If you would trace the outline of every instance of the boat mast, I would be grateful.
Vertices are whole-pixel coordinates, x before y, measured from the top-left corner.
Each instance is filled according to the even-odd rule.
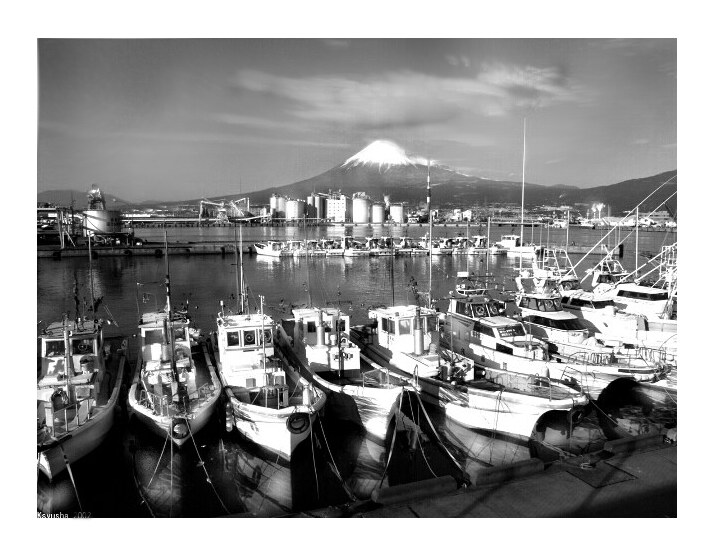
[[[95,298],[94,294],[93,281],[92,251],[91,246],[91,235],[88,234],[89,261],[90,288],[90,293],[92,301],[93,318],[96,319]]]
[[[307,250],[308,244],[307,233],[306,218],[306,214],[304,214],[305,241],[305,253],[306,261],[305,259],[306,267],[306,283],[308,294],[308,308],[312,308],[312,303],[310,286],[309,279],[309,260]]]
[[[523,123],[523,145],[522,168],[522,190],[521,213],[520,240],[520,248],[519,252],[520,258],[519,265],[519,269],[522,270],[523,248],[524,220],[524,204],[525,182],[525,169],[526,147],[526,119],[524,116]]]
[[[488,276],[489,269],[490,253],[490,236],[491,218],[490,214],[487,218],[487,231],[486,254],[486,275]],[[488,277],[487,280],[488,282]]]
[[[566,251],[568,250],[567,248],[569,245],[569,233],[570,215],[570,211],[568,208],[567,212],[566,225]]]
[[[639,267],[638,263],[639,255],[639,206],[636,207],[635,232],[635,270],[634,272],[635,276],[635,280],[637,280]]]
[[[430,160],[428,160],[427,171],[427,208],[429,223],[429,278],[428,297],[427,304],[428,308],[432,308],[432,248],[433,250],[432,241],[432,222],[431,199],[430,172]]]
[[[175,352],[173,330],[170,294],[170,271],[168,254],[167,233],[165,228],[164,230],[166,270],[166,275],[165,279],[166,293],[167,326],[168,342],[170,350],[170,359],[173,376],[175,381],[178,383],[179,379],[178,371],[176,365],[174,352]]]

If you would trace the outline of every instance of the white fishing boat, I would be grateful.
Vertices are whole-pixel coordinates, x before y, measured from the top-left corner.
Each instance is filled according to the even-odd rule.
[[[592,288],[594,293],[604,293],[612,290],[614,286],[624,281],[629,274],[622,266],[620,262],[611,257],[608,253],[596,266],[591,269],[587,270],[587,274],[592,274]]]
[[[409,384],[399,377],[382,368],[376,368],[362,360],[360,349],[346,337],[350,327],[350,317],[336,308],[324,308],[310,307],[302,309],[293,309],[293,318],[283,320],[276,333],[277,347],[298,374],[328,393],[328,404],[337,417],[350,421],[364,428],[368,438],[378,444],[383,452],[389,429],[399,411],[399,404],[403,390],[409,389]]]
[[[253,244],[256,254],[263,256],[279,257],[284,256],[291,256],[292,254],[290,251],[286,250],[282,241],[272,240]]]
[[[304,241],[294,240],[287,240],[283,245],[283,250],[290,254],[291,256],[296,257],[302,257],[307,255]]]
[[[220,382],[214,371],[205,366],[198,368],[193,352],[189,332],[189,319],[186,314],[173,312],[167,309],[162,311],[143,313],[139,323],[140,347],[135,376],[128,395],[129,411],[153,432],[164,438],[169,438],[179,448],[208,423],[215,410],[220,394]]]
[[[212,338],[213,353],[227,400],[227,430],[235,429],[245,437],[288,461],[299,444],[309,437],[315,418],[326,402],[326,396],[324,392],[298,375],[290,378],[281,359],[275,355],[274,344],[276,325],[271,317],[263,314],[226,314],[222,309],[217,318],[217,329]]]
[[[70,322],[66,317],[63,321],[49,324],[40,335],[40,359],[37,382],[37,438],[38,468],[50,481],[70,466],[93,451],[104,441],[114,425],[118,399],[123,379],[126,362],[126,339],[105,340],[103,333],[103,321],[81,318]]]
[[[169,260],[166,252],[166,303],[163,310],[143,313],[139,320],[139,353],[136,366],[136,371],[128,396],[129,413],[152,431],[166,440],[170,439],[179,448],[203,428],[212,417],[220,396],[220,383],[215,371],[202,361],[204,356],[200,355],[202,366],[198,367],[192,348],[200,346],[191,337],[192,328],[188,314],[184,311],[175,311],[171,306]]]
[[[499,373],[490,379],[481,371],[477,371],[472,360],[439,347],[439,326],[437,312],[425,307],[411,305],[372,309],[368,315],[375,321],[370,325],[352,329],[352,338],[367,356],[386,366],[396,368],[398,374],[418,387],[418,393],[427,402],[443,408],[447,417],[469,428],[529,439],[537,422],[545,413],[556,411],[572,414],[576,423],[588,398],[567,386],[551,384],[546,377],[536,382]],[[497,377],[503,383],[493,382]]]
[[[489,250],[493,254],[505,254],[512,257],[533,258],[537,257],[541,250],[541,246],[531,245],[522,245],[520,235],[509,234],[507,235],[502,235],[501,240],[496,242]]]

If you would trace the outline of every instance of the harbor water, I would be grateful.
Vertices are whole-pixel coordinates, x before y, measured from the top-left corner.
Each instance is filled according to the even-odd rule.
[[[120,412],[113,435],[96,451],[50,482],[38,474],[37,510],[46,513],[85,511],[96,517],[207,517],[246,514],[271,517],[369,498],[373,489],[516,462],[533,456],[534,447],[526,442],[467,429],[446,419],[439,409],[406,398],[401,409],[421,427],[417,440],[398,429],[388,468],[383,454],[354,425],[327,413],[314,424],[309,444],[301,446],[289,465],[223,428],[221,414],[178,452]],[[488,255],[453,255],[434,257],[341,257],[279,258],[242,254],[243,270],[251,311],[260,309],[259,296],[264,296],[264,312],[277,320],[291,316],[292,309],[309,305],[338,307],[351,314],[353,324],[366,323],[368,309],[377,305],[414,304],[430,290],[438,308],[446,311],[447,297],[461,271],[490,277],[495,290],[506,298],[515,288],[514,277],[520,264],[517,258]],[[77,305],[73,290],[77,285],[80,312],[88,313],[92,295],[101,299],[98,315],[110,321],[105,335],[128,337],[129,366],[124,379],[132,379],[137,355],[137,324],[139,313],[164,307],[167,261],[158,257],[97,257],[89,264],[89,258],[37,259],[38,330],[66,313],[73,319]],[[237,271],[235,254],[219,255],[171,255],[169,262],[173,305],[187,308],[194,326],[205,335],[215,330],[220,305],[237,310]],[[645,394],[635,390],[612,398],[611,409],[592,409],[561,449],[574,454],[595,450],[616,434],[601,425],[615,415],[630,433],[664,430],[676,426],[676,403],[666,400],[653,406]],[[421,237],[428,233],[428,226],[347,226],[327,227],[251,227],[242,229],[244,246],[262,240],[340,237],[343,233],[361,239],[366,236]],[[676,239],[676,233],[660,231],[640,231],[636,256],[634,232],[612,233],[605,242],[611,247],[623,242],[622,265],[630,271]],[[215,240],[231,243],[237,236],[233,227],[166,229],[167,243]],[[545,245],[566,245],[565,229],[525,228],[524,241]],[[607,231],[572,227],[567,242],[596,245]],[[467,236],[466,227],[433,227],[433,237]],[[164,240],[164,229],[135,230],[136,237],[157,242]],[[577,266],[579,277],[603,255],[597,249]],[[556,440],[569,426],[554,424],[540,427]],[[519,233],[518,228],[491,228],[491,243],[504,234]],[[468,235],[487,235],[486,227],[470,226]],[[572,254],[571,261],[578,262],[583,255]]]

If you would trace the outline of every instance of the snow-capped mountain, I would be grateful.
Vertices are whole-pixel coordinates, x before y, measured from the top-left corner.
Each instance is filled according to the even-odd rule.
[[[356,154],[347,159],[340,167],[349,169],[360,166],[377,166],[381,171],[383,167],[387,169],[393,166],[406,166],[427,165],[427,160],[422,157],[407,155],[404,149],[392,142],[387,140],[378,140],[373,142]]]

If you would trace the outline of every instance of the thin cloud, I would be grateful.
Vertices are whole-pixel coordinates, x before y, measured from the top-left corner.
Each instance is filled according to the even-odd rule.
[[[414,126],[442,122],[472,113],[490,116],[502,116],[517,109],[549,106],[558,103],[580,101],[582,96],[562,72],[555,68],[544,68],[488,65],[473,78],[448,78],[408,71],[396,72],[361,77],[357,79],[340,76],[318,76],[299,78],[278,76],[258,71],[244,71],[239,73],[234,83],[240,89],[273,96],[288,102],[287,112],[303,120],[362,125],[378,129],[393,126]]]

